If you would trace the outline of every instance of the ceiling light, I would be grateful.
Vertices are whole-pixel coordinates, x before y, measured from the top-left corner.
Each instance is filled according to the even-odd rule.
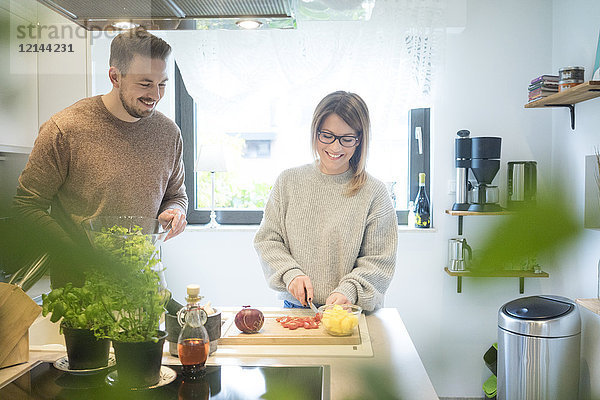
[[[261,22],[254,20],[241,20],[236,22],[236,23],[240,28],[247,29],[255,29],[259,28],[262,24]]]
[[[127,21],[120,21],[118,22],[112,23],[112,26],[119,29],[126,30],[135,28],[139,26],[139,24]]]

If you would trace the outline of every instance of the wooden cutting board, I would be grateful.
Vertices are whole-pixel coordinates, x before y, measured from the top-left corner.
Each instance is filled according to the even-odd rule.
[[[29,353],[29,342],[28,329],[40,313],[42,309],[34,301],[17,286],[4,283],[0,283],[0,368],[21,363],[28,361]]]
[[[312,345],[333,345],[337,344],[350,345],[360,344],[360,334],[358,325],[354,330],[352,335],[342,337],[329,335],[321,323],[318,329],[308,329],[300,328],[293,330],[282,327],[280,323],[276,321],[276,317],[287,316],[315,316],[311,311],[289,309],[284,311],[267,311],[263,312],[265,318],[264,325],[258,333],[248,334],[241,332],[235,325],[233,316],[226,321],[222,329],[222,335],[219,341],[219,345]],[[364,314],[361,314],[359,318],[364,319]]]

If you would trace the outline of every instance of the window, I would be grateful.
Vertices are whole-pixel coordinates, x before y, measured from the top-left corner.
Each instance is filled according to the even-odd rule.
[[[215,205],[220,223],[260,223],[262,210],[275,179],[283,170],[313,161],[310,143],[310,126],[314,108],[324,96],[336,90],[345,90],[358,93],[369,106],[372,130],[367,171],[386,184],[397,209],[400,223],[406,223],[408,202],[414,195],[411,191],[419,172],[425,172],[429,180],[429,113],[421,109],[414,109],[414,105],[427,105],[432,81],[432,66],[439,60],[435,53],[443,42],[438,36],[444,28],[437,28],[438,8],[424,9],[420,6],[400,7],[396,1],[382,1],[374,10],[371,20],[367,22],[337,21],[303,21],[298,30],[262,30],[249,32],[209,31],[183,35],[170,34],[165,38],[173,47],[177,65],[177,112],[185,143],[186,184],[190,201],[189,222],[208,223],[212,189],[211,176],[215,178]],[[193,171],[202,144],[223,145],[228,161],[227,172]],[[415,140],[414,131],[417,116],[420,136]],[[422,152],[413,152],[420,145]]]
[[[280,160],[274,161],[271,149],[277,146],[278,136],[291,135],[291,132],[228,132],[217,137],[238,159],[231,171],[215,173],[215,206],[219,224],[259,224],[262,218],[262,212],[275,178],[283,169],[311,161],[310,157],[300,161],[292,157],[301,150],[310,156],[309,133],[297,131],[295,137],[288,138],[288,148],[283,152],[293,160],[286,165]],[[407,224],[407,202],[416,196],[419,172],[425,172],[429,183],[429,157],[430,113],[429,108],[411,109],[407,114],[405,126],[401,126],[390,135],[383,135],[377,140],[372,140],[367,169],[386,184],[397,211],[399,224]],[[197,133],[199,129],[197,106],[187,91],[177,65],[175,71],[176,103],[176,122],[181,127],[184,143],[184,160],[186,171],[186,185],[190,204],[187,218],[190,223],[206,224],[210,221],[211,191],[211,172],[194,171],[195,158],[202,139]]]
[[[222,224],[259,224],[262,218],[262,211],[267,201],[271,185],[269,181],[255,177],[256,161],[263,164],[269,161],[274,133],[249,133],[229,132],[212,139],[219,142],[228,152],[238,156],[236,162],[228,167],[228,171],[215,172],[215,206],[218,222]],[[176,123],[181,127],[184,146],[185,182],[189,201],[188,214],[188,223],[204,224],[210,222],[210,213],[212,189],[211,172],[194,170],[196,156],[201,145],[197,123],[197,107],[192,98],[187,92],[178,67],[175,66]]]

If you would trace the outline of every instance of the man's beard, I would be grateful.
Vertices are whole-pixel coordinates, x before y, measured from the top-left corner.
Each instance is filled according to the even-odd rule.
[[[122,92],[120,92],[119,95],[120,100],[124,108],[128,113],[130,115],[135,118],[144,118],[153,115],[155,108],[151,109],[148,113],[141,114],[136,110],[128,105],[124,97]]]

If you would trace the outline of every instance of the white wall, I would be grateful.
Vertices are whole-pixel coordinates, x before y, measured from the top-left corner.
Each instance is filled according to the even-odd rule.
[[[594,147],[600,147],[600,98],[576,104],[576,128],[573,132],[570,127],[569,112],[563,108],[552,111],[553,148],[552,159],[554,176],[565,184],[566,194],[581,220],[583,219],[584,201],[584,156],[594,154]],[[560,67],[577,65],[585,67],[585,80],[591,80],[600,28],[600,2],[593,0],[578,0],[563,2],[555,0],[553,4],[553,26],[552,69],[557,72]],[[590,298],[597,297],[600,250],[600,231],[587,229],[578,242],[571,246],[555,266],[554,274],[557,287],[569,297]],[[582,344],[583,367],[582,372],[582,399],[600,399],[600,383],[597,378],[600,373],[600,348],[598,344],[600,328],[600,317],[586,310],[582,310],[583,327]]]
[[[502,136],[501,168],[494,182],[500,189],[500,200],[505,203],[507,162],[513,160],[536,160],[538,164],[538,179],[541,185],[550,179],[551,127],[549,111],[524,109],[529,81],[540,74],[551,73],[551,5],[546,1],[467,1],[467,27],[460,35],[448,36],[444,79],[435,104],[434,175],[433,189],[440,188],[434,195],[439,232],[437,261],[422,264],[428,278],[419,282],[407,282],[407,290],[398,306],[438,394],[443,397],[482,396],[481,385],[491,374],[481,359],[484,353],[497,338],[497,312],[502,304],[519,296],[518,278],[463,278],[462,294],[456,294],[456,278],[447,277],[441,270],[446,252],[445,241],[457,233],[457,218],[442,214],[442,208],[451,206],[453,199],[444,192],[448,180],[453,179],[453,142],[458,129],[469,129],[472,136]],[[476,251],[486,229],[493,227],[502,216],[464,217],[464,234]],[[526,279],[524,295],[553,292],[553,276],[548,279]],[[423,299],[423,310],[415,310],[408,301],[415,298]],[[425,286],[426,282],[437,283],[432,290]],[[422,245],[418,251],[428,252]]]
[[[436,206],[434,218],[437,231],[423,232],[400,231],[397,270],[386,298],[386,306],[398,309],[408,329],[438,394],[442,396],[482,396],[481,386],[490,374],[481,358],[497,337],[497,311],[502,304],[519,296],[517,278],[464,278],[462,294],[456,294],[456,279],[445,274],[443,269],[447,255],[447,239],[457,234],[457,218],[444,214],[444,209],[452,205],[453,197],[447,193],[448,181],[454,179],[453,150],[455,134],[459,129],[469,129],[474,136],[499,136],[503,137],[502,168],[494,183],[501,186],[501,199],[505,196],[506,162],[512,160],[538,160],[539,181],[550,180],[552,145],[551,111],[525,109],[528,82],[537,75],[552,72],[552,6],[544,0],[523,2],[515,0],[503,2],[473,0],[467,2],[467,24],[462,33],[449,36],[446,43],[445,70],[440,80],[433,109],[433,201]],[[177,297],[182,299],[185,285],[193,281],[199,282],[208,300],[218,305],[272,305],[275,297],[266,287],[260,266],[251,245],[253,232],[195,232],[191,231],[163,246],[167,278]],[[544,293],[566,294],[552,272],[550,279],[528,279],[525,283],[525,295]],[[465,235],[476,248],[479,233],[502,217],[473,217],[465,219]],[[572,298],[580,295],[570,292]]]

